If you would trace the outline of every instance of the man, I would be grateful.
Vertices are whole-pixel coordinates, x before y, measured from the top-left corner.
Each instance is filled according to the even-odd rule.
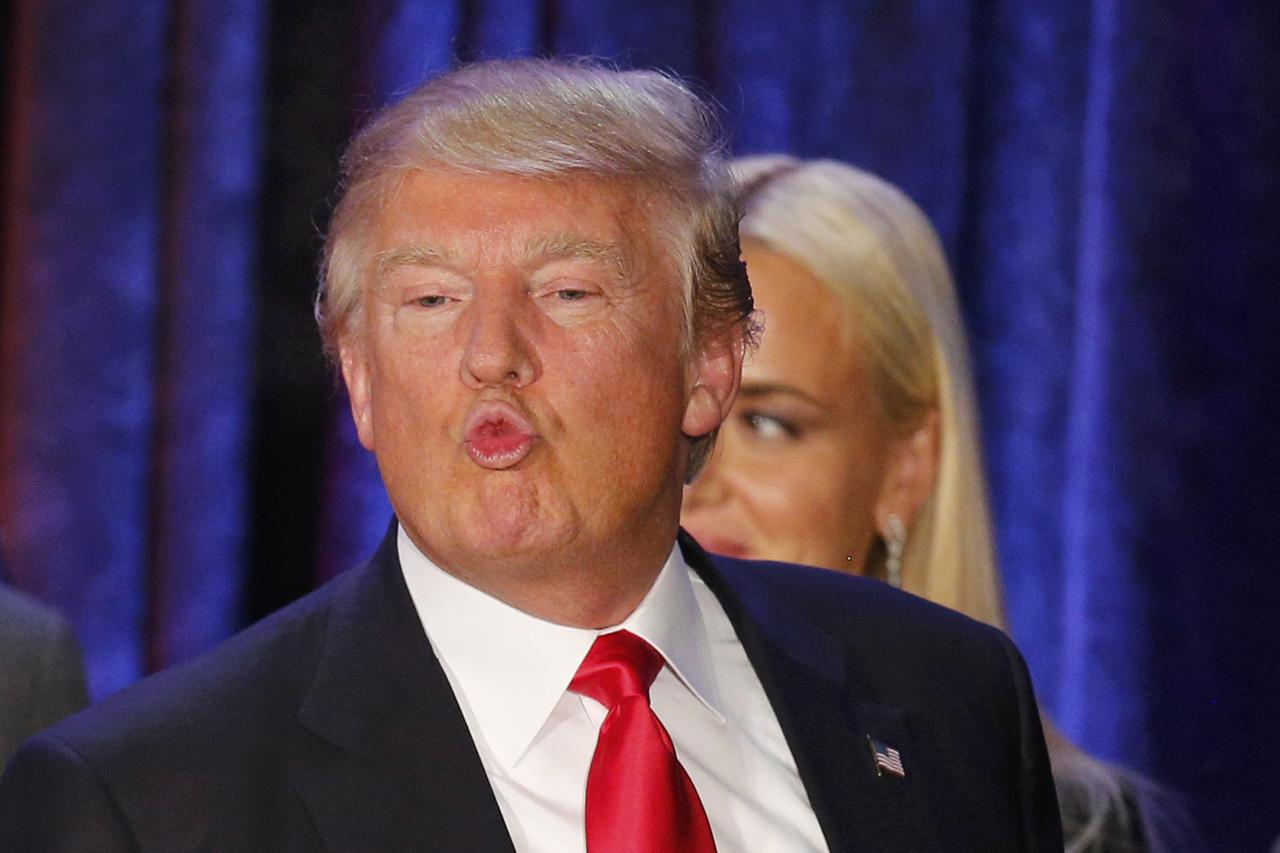
[[[429,82],[364,129],[344,158],[345,192],[332,220],[318,311],[326,346],[340,364],[361,442],[375,454],[398,520],[372,561],[254,627],[205,659],[160,675],[27,744],[0,785],[0,848],[48,850],[698,850],[1061,849],[1044,747],[1024,666],[999,633],[888,589],[831,574],[714,559],[677,533],[682,484],[696,472],[733,400],[751,331],[751,298],[737,249],[734,213],[707,109],[681,85],[658,74],[535,61],[476,65]]]

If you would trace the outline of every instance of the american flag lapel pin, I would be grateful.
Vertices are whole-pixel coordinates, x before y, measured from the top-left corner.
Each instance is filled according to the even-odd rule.
[[[867,740],[872,753],[878,777],[890,774],[902,778],[906,776],[899,751],[868,735]]]

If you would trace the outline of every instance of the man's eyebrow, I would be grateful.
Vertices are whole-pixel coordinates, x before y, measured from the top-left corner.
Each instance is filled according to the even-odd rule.
[[[527,242],[524,248],[525,262],[530,265],[559,260],[581,259],[599,262],[613,269],[621,281],[631,280],[634,269],[634,263],[629,253],[616,243],[591,239],[569,234],[554,234],[534,238]]]
[[[386,286],[388,274],[399,267],[410,266],[427,266],[452,267],[453,261],[451,254],[441,247],[429,244],[409,243],[391,247],[375,256],[375,272],[371,289],[376,294],[380,293]]]
[[[413,265],[433,265],[448,266],[451,262],[450,254],[440,247],[426,244],[414,243],[395,246],[378,254],[376,258],[377,274],[379,280],[390,270],[400,266]]]
[[[776,382],[753,382],[749,383],[744,381],[739,389],[739,397],[744,400],[757,399],[775,394],[795,397],[818,407],[826,408],[826,404],[804,391],[795,386],[789,384]]]

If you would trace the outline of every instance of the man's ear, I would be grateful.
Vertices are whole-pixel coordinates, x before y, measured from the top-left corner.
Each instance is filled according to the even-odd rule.
[[[941,441],[939,412],[935,409],[930,411],[919,426],[906,436],[896,440],[890,445],[885,471],[885,476],[875,508],[876,529],[883,534],[888,528],[888,518],[895,514],[908,531],[933,491],[937,479]]]
[[[690,372],[690,388],[682,425],[683,434],[692,438],[703,436],[718,428],[727,417],[738,392],[745,349],[745,339],[737,329],[713,337],[698,345],[691,359]]]
[[[339,345],[339,356],[341,369],[349,400],[352,416],[360,442],[369,452],[374,450],[374,435],[371,402],[370,374],[367,356],[362,345],[346,338]]]

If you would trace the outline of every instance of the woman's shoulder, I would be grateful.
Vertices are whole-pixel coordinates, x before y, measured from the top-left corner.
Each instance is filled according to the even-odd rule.
[[[1144,836],[1137,789],[1126,771],[1087,757],[1069,759],[1064,763],[1054,754],[1053,771],[1067,851],[1083,853],[1144,853],[1149,849]]]
[[[1067,853],[1176,853],[1206,849],[1192,822],[1185,804],[1175,793],[1135,771],[1100,760],[1082,751],[1050,726],[1047,730],[1053,776],[1057,791]]]

